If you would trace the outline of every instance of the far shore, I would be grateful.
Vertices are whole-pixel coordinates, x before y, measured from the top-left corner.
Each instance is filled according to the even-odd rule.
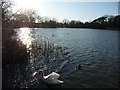
[[[14,27],[14,29],[25,28],[54,28],[52,29],[59,28],[70,28],[83,29],[81,28],[86,29],[95,29],[108,30],[120,30],[120,28],[95,28],[83,27],[80,28],[76,27],[29,27],[25,26],[27,27]]]

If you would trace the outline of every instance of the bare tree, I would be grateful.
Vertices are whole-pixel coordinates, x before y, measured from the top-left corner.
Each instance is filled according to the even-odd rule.
[[[19,13],[21,14],[25,14],[23,15],[27,16],[29,24],[30,23],[35,23],[37,19],[38,15],[37,16],[37,11],[32,9],[28,9],[26,10],[27,9],[23,10]]]
[[[2,23],[7,22],[8,22],[10,18],[13,13],[12,12],[12,8],[13,2],[12,2],[9,0],[2,0],[2,2],[0,6],[2,7]]]
[[[37,16],[37,21],[36,19],[37,23],[42,23],[43,22],[43,18],[41,16]]]
[[[63,19],[62,22],[64,24],[69,24],[69,20],[67,19]]]

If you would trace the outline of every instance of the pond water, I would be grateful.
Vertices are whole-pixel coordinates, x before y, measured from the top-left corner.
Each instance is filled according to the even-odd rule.
[[[51,87],[70,88],[118,88],[118,34],[119,30],[108,30],[92,29],[88,29],[78,28],[80,29],[72,28],[31,28],[33,29],[27,28],[21,28],[18,30],[16,30],[18,34],[19,39],[22,40],[23,44],[27,44],[28,51],[32,52],[31,53],[30,62],[27,66],[20,67],[20,69],[17,65],[13,68],[16,69],[15,78],[13,79],[14,85],[14,87],[38,88],[45,87],[47,88],[50,87],[39,80],[39,76],[33,75],[34,74],[40,69],[44,70],[45,74],[48,74],[54,71],[59,73],[60,74],[60,78],[59,79],[64,81],[64,83],[59,86],[53,86]],[[75,68],[77,64],[81,64],[81,68],[77,70]],[[40,54],[41,53],[40,48],[44,48],[44,54]],[[52,47],[53,51],[49,51]],[[53,54],[49,53],[53,52]],[[43,55],[43,57],[39,56]]]

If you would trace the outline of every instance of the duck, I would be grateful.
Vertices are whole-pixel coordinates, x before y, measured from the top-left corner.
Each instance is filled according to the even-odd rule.
[[[52,73],[46,76],[44,76],[44,74],[43,70],[41,70],[39,71],[40,77],[40,79],[44,82],[48,84],[62,84],[64,82],[60,80],[57,79],[60,77],[60,76],[61,75],[55,72],[52,72]]]
[[[51,35],[54,37],[56,35]]]
[[[79,64],[78,63],[75,67],[75,70],[77,70],[81,69],[81,65]]]

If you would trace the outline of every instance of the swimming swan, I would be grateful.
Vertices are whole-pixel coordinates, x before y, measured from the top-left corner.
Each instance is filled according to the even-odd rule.
[[[61,75],[57,74],[59,73],[53,72],[50,74],[46,76],[44,76],[44,72],[41,70],[39,71],[40,77],[42,80],[44,82],[48,84],[60,84],[64,82],[59,80],[58,81],[58,77]]]

